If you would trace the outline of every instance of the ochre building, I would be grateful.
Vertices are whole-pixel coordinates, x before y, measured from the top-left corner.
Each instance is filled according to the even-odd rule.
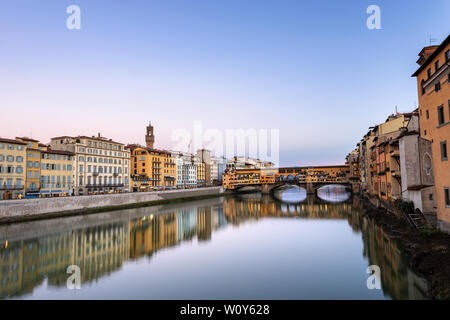
[[[412,76],[417,78],[419,105],[420,133],[421,137],[432,142],[432,153],[435,181],[435,191],[438,222],[441,229],[450,231],[450,168],[449,155],[450,133],[450,35],[438,46],[433,46],[425,47],[419,54],[419,60],[416,62],[421,66]]]

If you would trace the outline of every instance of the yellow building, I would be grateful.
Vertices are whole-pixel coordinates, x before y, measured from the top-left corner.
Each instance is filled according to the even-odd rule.
[[[41,155],[41,151],[44,147],[44,145],[40,144],[39,141],[25,137],[15,138],[27,144],[26,161],[26,174],[25,193],[26,197],[39,197],[40,183],[40,170],[41,166],[40,163]]]
[[[17,137],[16,140],[27,144],[26,154],[26,180],[25,184],[26,188],[25,197],[39,197],[62,196],[68,196],[73,194],[73,188],[74,152],[66,151],[53,150],[36,140],[25,137]]]
[[[16,140],[0,138],[0,199],[19,199],[23,197],[25,192],[26,169],[25,171],[26,152],[27,144],[24,142]]]
[[[169,151],[146,148],[136,145],[131,145],[127,146],[131,151],[131,176],[133,191],[150,191],[157,190],[172,189],[176,187],[176,183],[177,171],[176,162]]]
[[[73,185],[74,155],[72,152],[59,150],[52,150],[47,148],[41,151],[41,169],[40,173],[41,179],[40,186],[41,184],[40,194],[42,197],[59,196],[69,196],[73,194]]]
[[[206,184],[206,163],[202,162],[199,162],[197,165],[197,183],[198,185],[202,185]]]
[[[440,45],[425,47],[419,54],[419,59],[417,62],[421,67],[412,75],[417,78],[419,105],[420,136],[425,139],[431,142],[435,187],[435,198],[437,210],[438,224],[440,229],[450,233],[450,163],[449,159],[450,147],[450,34]]]

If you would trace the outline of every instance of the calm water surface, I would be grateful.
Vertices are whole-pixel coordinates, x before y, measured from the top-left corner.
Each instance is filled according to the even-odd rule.
[[[98,214],[0,226],[0,298],[29,299],[422,299],[426,298],[427,283],[408,268],[400,249],[383,231],[363,216],[359,203],[343,190],[331,187],[319,190],[318,197],[307,196],[303,189],[289,188],[275,193],[274,197],[253,194]],[[381,270],[382,290],[369,290],[366,285],[369,274],[365,271],[369,265],[378,265]],[[68,290],[66,284],[68,276],[66,272],[68,265],[78,265],[81,270],[81,290]]]

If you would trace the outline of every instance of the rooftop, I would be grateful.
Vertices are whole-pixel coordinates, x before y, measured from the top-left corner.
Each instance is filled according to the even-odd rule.
[[[443,50],[450,42],[450,34],[434,51],[423,63],[419,68],[412,76],[412,77],[416,77],[433,61],[436,56],[440,54]],[[425,48],[418,54],[420,55],[422,54]]]
[[[27,143],[21,141],[10,139],[4,138],[0,138],[0,142],[7,143],[16,144],[23,145],[27,145]]]

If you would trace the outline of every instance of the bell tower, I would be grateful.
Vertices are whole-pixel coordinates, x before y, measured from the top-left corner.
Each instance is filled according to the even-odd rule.
[[[154,147],[154,139],[155,141],[154,133],[154,129],[150,121],[149,124],[146,128],[146,137],[145,135],[146,144],[147,148],[153,149]]]

